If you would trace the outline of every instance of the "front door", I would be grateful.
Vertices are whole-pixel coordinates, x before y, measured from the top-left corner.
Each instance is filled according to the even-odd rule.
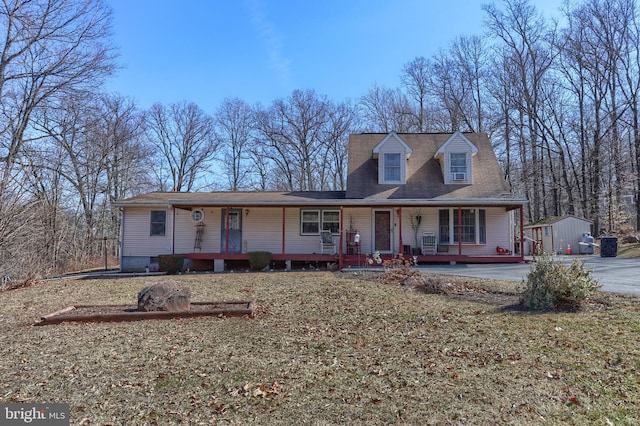
[[[242,209],[222,209],[221,220],[221,245],[220,249],[221,253],[241,253],[242,249]],[[227,224],[228,222],[228,251],[226,250],[227,246]],[[227,222],[227,211],[229,213]]]
[[[374,234],[375,238],[374,241],[374,250],[382,252],[389,252],[392,250],[391,243],[391,211],[387,210],[374,211],[374,226],[375,230]]]

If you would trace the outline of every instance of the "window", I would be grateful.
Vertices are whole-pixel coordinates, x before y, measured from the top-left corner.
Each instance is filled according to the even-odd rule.
[[[449,227],[450,226],[449,219],[449,210],[439,210],[439,242],[445,244],[449,244],[450,240],[450,236]]]
[[[241,228],[241,211],[237,211],[235,210],[229,212],[229,230],[240,230]]]
[[[459,210],[454,208],[453,221],[453,241],[457,244],[459,234],[463,243],[476,243],[476,229],[475,210],[465,209],[461,210],[462,217],[460,222],[458,216]],[[459,230],[459,226],[462,226],[461,230]]]
[[[200,209],[194,209],[191,213],[191,219],[194,223],[198,223],[202,221],[204,218],[204,211]]]
[[[320,210],[303,210],[301,216],[301,234],[319,234],[320,226],[319,228],[320,218]]]
[[[334,234],[339,233],[339,229],[340,221],[339,223],[340,218],[339,211],[334,211],[326,210],[322,212],[322,230],[330,230]]]
[[[478,218],[479,236],[479,243],[484,244],[486,244],[486,211],[482,209],[478,209],[478,214],[479,214]]]
[[[165,236],[166,228],[166,210],[152,210],[150,214],[150,236]]]
[[[384,182],[401,182],[401,153],[384,153]]]
[[[319,235],[321,230],[329,230],[334,234],[339,233],[340,221],[340,214],[339,210],[301,210],[301,235]]]
[[[450,169],[451,173],[466,173],[466,153],[450,153]]]
[[[454,244],[459,242],[459,235],[463,244],[486,244],[486,214],[485,210],[479,209],[461,209],[461,219],[459,222],[459,209],[455,209],[439,210],[439,242],[442,244]]]
[[[466,153],[450,153],[450,169],[451,177],[453,181],[465,181],[467,178],[467,170]]]

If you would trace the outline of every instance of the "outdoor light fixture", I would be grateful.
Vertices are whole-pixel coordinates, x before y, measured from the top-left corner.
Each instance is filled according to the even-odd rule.
[[[249,209],[245,209],[245,216],[248,216],[249,214]]]

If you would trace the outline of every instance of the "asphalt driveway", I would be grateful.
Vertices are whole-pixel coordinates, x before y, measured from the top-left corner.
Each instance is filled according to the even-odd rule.
[[[561,255],[554,258],[569,265],[576,257],[585,262],[586,268],[593,271],[593,276],[599,280],[603,291],[640,296],[640,259],[628,259],[613,257],[587,256],[569,256]],[[444,265],[420,265],[421,272],[484,278],[489,278],[513,281],[525,281],[530,270],[532,263],[523,264],[466,264]]]

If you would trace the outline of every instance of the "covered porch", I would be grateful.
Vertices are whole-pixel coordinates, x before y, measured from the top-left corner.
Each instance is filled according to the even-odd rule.
[[[348,267],[364,267],[376,251],[384,261],[401,255],[420,263],[513,263],[524,262],[522,246],[523,236],[523,204],[484,203],[432,204],[423,202],[406,204],[374,203],[353,205],[343,200],[329,200],[325,203],[301,204],[278,206],[261,204],[205,205],[175,205],[174,251],[199,264],[211,265],[216,270],[226,270],[226,264],[248,263],[250,251],[270,251],[272,262],[286,268],[298,264],[308,264],[315,267],[342,269]],[[180,211],[190,212],[199,209],[207,210],[206,234],[200,245],[194,243],[192,250],[186,245],[197,240],[195,225],[181,218]],[[465,234],[474,226],[464,222],[474,215],[478,216],[480,207],[485,211],[482,226],[483,237],[471,242]],[[322,251],[319,230],[329,228],[334,244],[333,250]],[[437,241],[437,249],[426,251],[421,246],[421,237],[427,233],[433,234]],[[443,213],[449,212],[450,231],[441,225]],[[416,211],[422,220],[416,224]],[[358,236],[357,244],[353,241],[356,232]],[[508,216],[509,222],[507,227],[504,216]],[[219,232],[213,232],[212,227],[219,228]],[[312,221],[318,218],[317,225]]]

